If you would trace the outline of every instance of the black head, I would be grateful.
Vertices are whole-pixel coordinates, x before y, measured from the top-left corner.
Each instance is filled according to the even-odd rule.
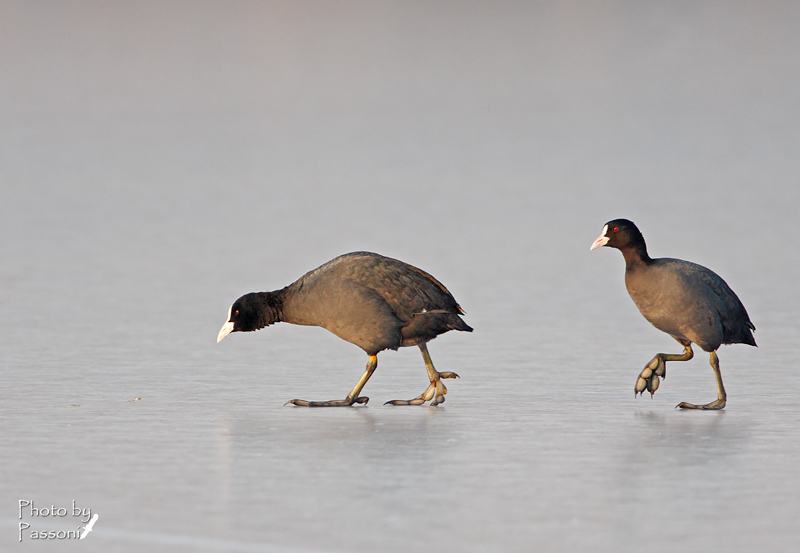
[[[644,239],[640,231],[632,221],[625,219],[615,219],[606,224],[600,236],[595,240],[590,249],[593,250],[602,246],[614,247],[623,251],[630,250],[639,250],[646,253],[646,247]]]
[[[264,292],[246,294],[235,301],[229,310],[228,319],[218,334],[218,343],[232,332],[245,332],[258,330],[270,324],[277,322],[280,318],[280,299],[276,293]]]

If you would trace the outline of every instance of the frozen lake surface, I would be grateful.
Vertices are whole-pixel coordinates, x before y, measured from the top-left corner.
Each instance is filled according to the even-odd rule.
[[[443,551],[795,551],[800,540],[800,376],[794,363],[800,341],[799,178],[800,9],[790,4],[694,5],[566,3],[500,7],[344,4],[336,8],[299,3],[116,5],[5,2],[1,8],[0,263],[0,551],[143,551],[317,552],[438,550]],[[342,252],[372,250],[419,266],[443,281],[464,308],[474,333],[447,333],[428,344],[438,370],[459,372],[442,407],[391,407],[384,401],[414,397],[428,386],[424,364],[416,347],[380,353],[378,369],[365,388],[369,406],[335,409],[283,407],[288,399],[342,399],[364,371],[367,355],[322,329],[281,324],[214,343],[230,304],[244,292],[277,289]],[[679,401],[706,402],[715,398],[715,379],[702,350],[688,363],[672,363],[655,397],[633,398],[635,377],[656,352],[681,352],[678,344],[643,320],[624,289],[622,256],[615,250],[588,251],[605,222],[619,216],[638,222],[653,256],[679,257],[703,264],[721,274],[742,299],[755,323],[759,348],[727,345],[718,351],[729,404],[723,412],[676,412]],[[99,516],[85,540],[30,540],[30,531],[75,531],[86,524],[72,514],[72,503]],[[36,516],[19,501],[69,510],[66,516]]]

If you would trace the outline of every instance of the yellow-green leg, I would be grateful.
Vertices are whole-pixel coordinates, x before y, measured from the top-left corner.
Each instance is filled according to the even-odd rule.
[[[687,361],[693,358],[693,351],[691,347],[691,342],[683,340],[677,340],[684,346],[685,350],[683,354],[669,354],[659,353],[648,363],[640,374],[635,385],[635,397],[643,393],[645,389],[650,392],[652,397],[659,386],[660,382],[659,378],[666,378],[666,361]]]
[[[284,405],[292,404],[297,406],[314,407],[330,407],[351,406],[354,404],[368,404],[369,397],[358,395],[377,367],[377,356],[371,354],[365,371],[356,385],[347,396],[344,400],[316,401],[310,401],[295,399],[289,401]]]
[[[447,390],[441,379],[454,378],[459,378],[458,375],[452,372],[438,372],[435,368],[430,357],[426,344],[424,343],[419,345],[421,351],[425,362],[430,382],[429,386],[419,397],[409,400],[395,400],[387,402],[385,404],[398,405],[421,405],[432,399],[431,406],[435,406],[445,401],[445,395]]]
[[[697,405],[685,402],[678,404],[675,408],[687,409],[720,410],[726,406],[726,394],[722,380],[719,364],[718,357],[714,351],[711,351],[709,361],[714,371],[717,383],[718,393],[718,399],[707,404],[701,405]]]

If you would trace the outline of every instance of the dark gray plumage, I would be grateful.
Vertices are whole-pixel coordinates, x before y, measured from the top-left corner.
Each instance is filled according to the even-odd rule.
[[[659,385],[659,377],[665,377],[667,361],[691,359],[693,355],[691,344],[695,343],[710,354],[710,362],[717,378],[718,400],[705,405],[679,404],[680,408],[721,409],[725,407],[726,397],[715,351],[723,344],[741,343],[757,346],[752,333],[755,328],[739,298],[721,277],[706,267],[682,260],[666,258],[654,259],[649,257],[643,236],[634,223],[624,218],[607,222],[601,235],[592,245],[592,250],[601,246],[615,247],[621,251],[626,263],[625,281],[629,294],[644,317],[657,328],[669,334],[685,347],[684,354],[657,354],[644,369],[637,380],[635,391],[637,395],[647,389],[653,394]]]
[[[218,335],[218,343],[230,332],[256,330],[277,322],[323,327],[341,338],[362,348],[370,357],[365,374],[345,400],[318,402],[295,400],[288,402],[303,406],[342,406],[368,402],[368,398],[357,395],[377,366],[377,353],[383,350],[416,345],[422,350],[431,383],[428,389],[415,399],[388,402],[397,405],[418,405],[433,399],[432,406],[442,403],[447,390],[440,379],[458,377],[453,373],[440,373],[434,369],[425,343],[450,330],[473,331],[459,316],[464,313],[450,292],[436,279],[422,270],[397,260],[368,252],[356,252],[340,256],[308,273],[290,285],[278,291],[252,293],[242,296],[231,307],[228,320]]]

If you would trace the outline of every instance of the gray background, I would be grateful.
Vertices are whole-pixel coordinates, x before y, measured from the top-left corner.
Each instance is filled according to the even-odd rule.
[[[689,548],[719,548],[731,551],[792,551],[797,547],[800,482],[797,390],[800,169],[800,4],[793,2],[3,2],[0,6],[0,492],[0,549],[14,551],[405,551],[424,547],[445,551],[672,551]],[[383,401],[416,396],[428,383],[417,349],[381,353],[379,368],[363,392],[373,399],[367,408],[317,410],[283,407],[285,400],[343,398],[364,370],[365,354],[321,329],[283,325],[214,342],[230,303],[245,292],[280,288],[338,254],[365,248],[429,270],[455,294],[476,332],[446,334],[429,345],[436,367],[460,373],[441,408],[391,408]],[[633,398],[635,377],[655,352],[681,348],[642,319],[624,290],[622,257],[614,250],[587,251],[607,220],[624,216],[639,223],[653,256],[676,256],[709,266],[725,278],[749,308],[760,347],[722,347],[719,358],[730,400],[724,412],[678,412],[674,404],[714,400],[714,377],[701,350],[689,363],[673,363],[655,398]],[[36,507],[89,507],[100,517],[85,541],[17,542],[18,500],[33,500]],[[78,519],[25,517],[33,530],[74,529]]]

